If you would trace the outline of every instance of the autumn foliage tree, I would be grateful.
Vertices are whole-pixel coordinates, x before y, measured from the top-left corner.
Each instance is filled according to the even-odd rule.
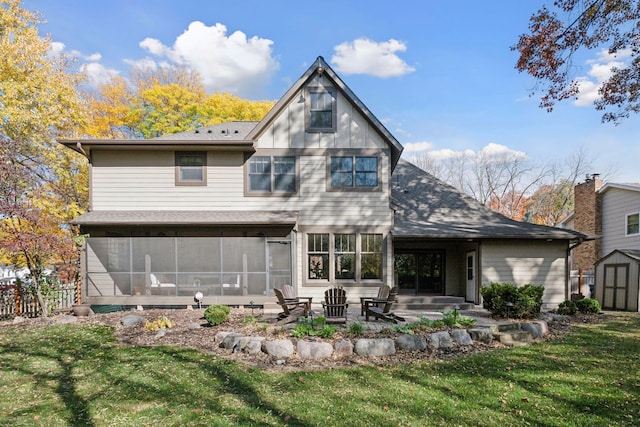
[[[77,254],[72,231],[65,224],[85,208],[87,198],[86,167],[80,158],[69,150],[62,150],[54,140],[61,135],[66,135],[82,121],[82,103],[77,94],[77,87],[82,83],[82,76],[74,72],[69,57],[52,55],[50,38],[39,37],[37,26],[41,21],[37,15],[22,8],[19,0],[0,0],[0,108],[0,262],[8,262],[19,267],[27,267],[31,273],[30,282],[44,315],[48,315],[47,304],[43,297],[44,270],[56,263],[73,264]]]
[[[640,0],[555,0],[552,9],[544,7],[531,16],[529,23],[529,32],[520,36],[518,43],[512,48],[520,53],[516,66],[519,71],[528,73],[536,79],[544,89],[544,94],[541,99],[541,107],[551,111],[557,101],[574,98],[579,92],[579,82],[576,80],[574,58],[581,49],[588,50],[603,48],[610,54],[630,58],[628,63],[621,62],[610,70],[610,75],[602,84],[598,91],[599,97],[595,102],[596,109],[603,111],[602,121],[618,122],[640,110]]]
[[[185,67],[177,66],[168,66],[161,68],[132,68],[127,79],[119,76],[100,86],[96,92],[88,92],[90,118],[84,131],[87,136],[99,138],[152,138],[185,131],[204,126],[239,120],[260,120],[274,106],[272,101],[248,101],[228,93],[206,94],[201,77],[197,72]]]

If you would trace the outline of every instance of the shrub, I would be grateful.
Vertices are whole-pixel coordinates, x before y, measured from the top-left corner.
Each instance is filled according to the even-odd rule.
[[[601,311],[601,307],[597,299],[591,298],[585,298],[575,302],[575,306],[580,313],[591,314],[596,314]]]
[[[363,335],[364,331],[364,327],[361,323],[357,322],[352,324],[347,328],[347,333],[357,336]]]
[[[231,310],[230,307],[221,305],[211,305],[205,310],[204,315],[205,319],[209,322],[209,324],[214,326],[225,322],[228,320],[228,316]]]
[[[564,302],[560,303],[557,310],[558,314],[565,315],[575,315],[577,311],[576,303],[570,300],[565,300]]]
[[[147,319],[145,322],[144,329],[148,331],[156,331],[165,328],[167,329],[173,327],[173,323],[165,316],[163,316],[150,323]]]
[[[328,339],[333,337],[336,331],[335,326],[324,324],[324,318],[319,318],[313,321],[309,318],[300,318],[296,326],[292,331],[291,334],[297,338],[301,338],[307,336],[317,336]]]
[[[538,317],[542,306],[542,298],[544,290],[544,286],[528,284],[518,287],[510,283],[491,283],[489,286],[485,285],[481,287],[481,292],[483,299],[483,307],[491,312],[495,316],[501,317],[524,318],[533,318]],[[508,303],[513,303],[512,307],[507,306]]]

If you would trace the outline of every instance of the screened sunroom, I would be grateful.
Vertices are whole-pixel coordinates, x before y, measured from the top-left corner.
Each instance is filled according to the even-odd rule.
[[[232,303],[273,297],[273,288],[295,283],[293,263],[294,233],[289,226],[269,226],[217,227],[173,225],[160,227],[156,225],[145,227],[127,225],[107,226],[95,226],[84,223],[82,228],[89,236],[85,238],[83,268],[85,296],[92,303],[113,303],[119,299],[125,304],[135,304],[137,300],[148,303],[172,300],[180,304],[190,301],[197,292],[201,292],[209,302],[219,301]]]

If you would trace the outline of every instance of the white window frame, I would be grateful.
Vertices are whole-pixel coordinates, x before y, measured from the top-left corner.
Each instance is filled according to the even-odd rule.
[[[625,218],[625,235],[628,236],[638,236],[640,233],[640,213],[636,212],[635,213],[627,214]],[[636,216],[636,220],[634,225],[638,228],[637,229],[636,231],[631,233],[629,231],[630,224],[629,222],[629,218],[633,216]]]

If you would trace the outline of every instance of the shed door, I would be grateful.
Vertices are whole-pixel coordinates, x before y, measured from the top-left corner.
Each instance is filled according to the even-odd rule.
[[[602,306],[603,309],[619,310],[627,310],[628,308],[627,300],[629,284],[629,264],[609,264],[604,266],[604,288]]]

